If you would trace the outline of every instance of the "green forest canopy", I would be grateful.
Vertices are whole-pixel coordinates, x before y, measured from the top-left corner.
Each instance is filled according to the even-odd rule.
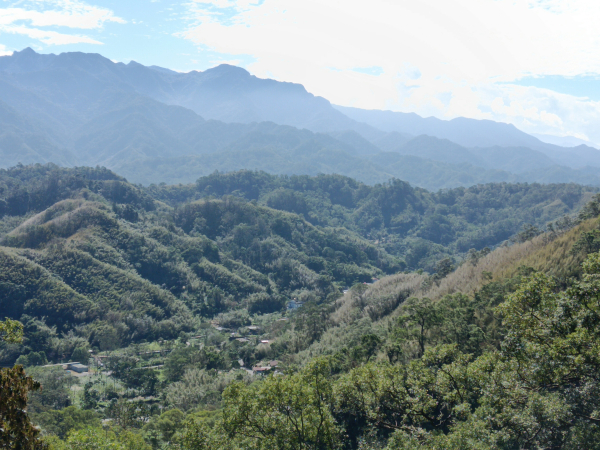
[[[112,424],[103,439],[118,448],[160,448],[176,441],[185,448],[465,448],[474,443],[494,448],[574,447],[595,441],[593,357],[585,349],[594,348],[594,305],[581,303],[595,287],[597,269],[592,255],[582,271],[576,268],[585,255],[600,250],[594,221],[599,209],[593,191],[576,185],[495,184],[430,193],[397,180],[372,187],[341,176],[277,177],[258,172],[217,173],[186,186],[136,186],[104,169],[33,166],[0,171],[0,310],[24,324],[24,342],[2,344],[0,356],[5,363],[21,362],[46,389],[31,395],[31,417],[55,438],[48,440],[57,450],[99,441],[98,419],[110,418]],[[554,245],[573,255],[557,262],[578,279],[554,279],[525,266],[504,279],[482,269],[506,254],[508,246],[489,251],[510,239],[523,255]],[[88,350],[111,357],[104,362],[112,371],[113,389],[92,377],[73,398],[73,380],[59,371],[33,367],[44,363],[87,358]],[[280,362],[283,375],[259,379],[240,368]],[[549,352],[547,365],[540,369],[533,363],[540,337],[567,353]],[[534,337],[519,320],[541,309],[549,317]],[[467,270],[479,270],[477,292],[460,293]],[[493,391],[515,377],[514,361],[524,364],[522,385],[511,382],[511,390]],[[454,294],[427,299],[446,284],[455,283]],[[565,355],[590,365],[577,375]],[[292,298],[304,306],[285,312]],[[584,339],[584,348],[575,348],[574,335]],[[571,316],[557,316],[554,311],[570,311]],[[312,418],[297,427],[305,413]]]

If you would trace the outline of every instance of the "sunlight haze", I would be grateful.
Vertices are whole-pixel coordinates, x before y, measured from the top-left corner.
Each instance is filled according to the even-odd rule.
[[[98,52],[114,60],[160,66],[180,71],[203,70],[225,62],[243,67],[258,77],[303,84],[308,91],[339,105],[408,112],[448,119],[460,116],[508,122],[529,133],[571,136],[600,143],[600,129],[594,125],[600,118],[599,97],[585,95],[571,88],[583,75],[590,85],[598,84],[600,41],[600,30],[597,26],[600,4],[590,0],[562,1],[504,0],[396,1],[374,0],[370,2],[295,0],[176,2],[166,0],[146,1],[84,1],[75,0],[5,1],[0,4],[0,52],[6,54],[30,46],[41,53],[60,53],[66,51]]]

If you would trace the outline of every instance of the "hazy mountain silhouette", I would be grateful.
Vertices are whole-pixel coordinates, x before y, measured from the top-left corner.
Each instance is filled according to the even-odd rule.
[[[379,147],[383,151],[395,151],[402,145],[413,139],[416,136],[409,134],[405,133],[393,132],[389,132],[380,138],[372,142]]]
[[[433,117],[423,118],[413,113],[372,110],[335,106],[340,111],[351,118],[387,132],[406,133],[414,135],[427,135],[451,141],[465,147],[524,147],[541,151],[559,163],[574,168],[578,168],[590,165],[600,167],[600,150],[584,145],[578,145],[575,150],[544,142],[533,136],[518,130],[514,125],[485,120],[478,120],[460,117],[450,120],[443,120]]]
[[[210,94],[215,98],[225,91],[229,83],[235,83],[235,73],[241,71],[251,78],[245,71],[228,66],[203,73],[180,74],[164,69],[148,68],[135,63],[125,64],[113,62],[99,55],[79,53],[67,53],[59,55],[39,55],[29,48],[12,56],[0,58],[0,98],[33,120],[46,124],[46,134],[51,135],[48,141],[72,149],[76,155],[56,157],[54,161],[61,164],[100,164],[111,167],[142,158],[173,157],[216,152],[258,129],[256,123],[243,124],[206,120],[190,109],[167,104],[156,99],[175,103],[181,98],[196,99],[196,105],[201,97],[196,82],[202,74],[206,85],[215,87],[218,92]],[[247,145],[255,138],[254,146],[281,146],[280,137],[284,132],[289,140],[295,132],[297,141],[316,139],[330,147],[338,146],[341,150],[355,152],[354,148],[325,135],[315,137],[312,133],[288,127],[278,133],[276,123],[260,127],[260,141],[256,134],[247,137],[238,146]],[[206,102],[214,111],[227,109],[227,98],[219,103],[208,98]],[[288,85],[283,91],[295,92],[304,89],[296,85]],[[347,123],[351,121],[329,106],[334,115]],[[21,145],[7,143],[4,148],[17,148]],[[370,145],[357,135],[361,146]],[[47,157],[38,157],[37,162],[47,162]],[[325,104],[323,99],[315,99],[317,105]],[[28,163],[37,160],[33,158],[25,158]],[[278,86],[276,81],[262,80]],[[197,95],[184,95],[191,90]],[[257,115],[246,118],[258,119]],[[231,111],[239,109],[232,105]]]
[[[67,166],[76,164],[77,160],[71,152],[54,144],[49,137],[45,129],[34,121],[23,116],[4,102],[0,101],[0,160],[5,168],[19,164],[44,163],[52,162]]]
[[[302,85],[257,78],[238,66],[223,65],[201,72],[180,73],[156,66],[147,67],[137,63],[115,63],[98,54],[70,53],[44,55],[27,49],[0,58],[0,166],[7,167],[18,163],[53,162],[63,165],[104,165],[138,182],[190,182],[211,170],[235,170],[243,168],[257,168],[275,173],[302,173],[337,172],[374,184],[396,176],[430,189],[497,181],[577,181],[583,183],[600,184],[594,167],[600,167],[600,151],[586,146],[567,148],[545,143],[507,124],[461,118],[448,121],[408,114],[334,107],[325,99],[309,94]]]
[[[492,170],[505,171],[517,174],[534,171],[556,165],[554,161],[543,152],[524,147],[502,147],[498,146],[483,148],[466,148],[448,140],[425,135],[421,135],[396,147],[393,151],[403,155],[411,155],[432,160],[454,164],[468,164]]]
[[[584,145],[595,148],[599,148],[598,145],[589,141],[572,136],[558,136],[546,134],[532,133],[530,134],[543,142],[564,147],[575,147],[580,145]]]
[[[0,69],[4,79],[21,88],[25,88],[39,94],[49,89],[55,93],[49,100],[55,103],[58,99],[68,110],[77,109],[84,115],[94,112],[95,102],[111,92],[122,91],[141,94],[167,104],[183,106],[192,110],[204,118],[237,123],[247,123],[267,121],[318,131],[354,130],[373,139],[385,134],[365,124],[358,123],[338,111],[325,99],[308,93],[302,85],[258,78],[250,74],[244,69],[226,64],[201,72],[180,73],[157,67],[146,67],[135,62],[127,64],[115,63],[97,54],[65,53],[58,55],[41,55],[28,48],[11,56],[0,58]],[[57,95],[64,96],[60,100]]]
[[[433,117],[424,118],[414,113],[408,113],[374,110],[367,110],[336,105],[335,108],[354,120],[360,121],[387,132],[407,133],[414,135],[428,135],[449,140],[466,147],[515,146],[526,146],[532,148],[547,146],[538,139],[519,130],[514,125],[485,120],[479,120],[464,118],[458,118],[450,120],[443,120]]]

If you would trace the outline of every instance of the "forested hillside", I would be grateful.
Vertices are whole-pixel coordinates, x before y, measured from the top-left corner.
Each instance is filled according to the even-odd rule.
[[[600,203],[595,193],[575,185],[526,185],[494,184],[431,193],[398,181],[371,187],[341,176],[283,177],[247,171],[201,178],[193,185],[139,187],[104,169],[64,169],[49,165],[14,168],[0,172],[2,219],[0,257],[0,311],[23,324],[23,340],[12,339],[0,344],[3,363],[20,363],[43,388],[30,394],[28,413],[52,449],[73,450],[85,442],[119,449],[298,448],[330,449],[467,448],[595,448],[597,437],[596,305]],[[75,377],[59,367],[40,365],[83,360],[91,371]]]
[[[62,170],[55,167],[19,168],[3,173],[5,227],[18,225],[9,231],[6,227],[2,239],[2,309],[11,317],[31,322],[33,326],[58,335],[78,327],[91,339],[90,344],[108,348],[116,348],[134,341],[175,338],[182,332],[190,332],[200,325],[199,319],[244,308],[252,313],[281,311],[291,298],[320,301],[340,288],[402,270],[406,263],[351,231],[314,226],[299,216],[231,197],[187,203],[176,209],[156,201],[148,194],[107,171],[82,169]],[[32,352],[44,351],[49,358],[58,358],[60,351],[48,340],[31,347]]]
[[[423,268],[433,272],[438,261],[446,257],[460,256],[470,250],[496,246],[521,231],[526,224],[542,229],[550,222],[579,209],[590,200],[594,190],[573,184],[551,185],[498,183],[446,190],[432,193],[398,180],[375,186],[369,186],[346,177],[331,175],[278,177],[258,172],[242,171],[229,174],[215,174],[198,179],[195,185],[183,186],[150,186],[146,191],[154,197],[174,205],[205,198],[219,198],[230,195],[273,208],[298,214],[314,225],[330,227],[342,227],[357,233],[394,255],[402,257],[411,269]]]
[[[600,450],[600,128],[600,62],[599,2],[546,0],[319,1],[247,0],[3,0],[0,9],[0,450]]]
[[[136,342],[174,338],[197,329],[205,319],[242,315],[283,312],[290,300],[317,305],[332,303],[344,289],[388,275],[417,269],[442,276],[470,255],[504,244],[534,237],[556,219],[562,228],[570,224],[569,217],[590,200],[593,192],[576,185],[525,185],[494,184],[431,193],[397,180],[372,187],[338,175],[278,177],[259,172],[216,173],[192,185],[139,187],[104,169],[67,169],[40,165],[3,170],[0,174],[1,251],[0,304],[7,317],[21,320],[45,337],[27,347],[29,352],[42,352],[52,361],[73,353],[75,343],[64,349],[62,336],[74,330],[91,345],[106,351]],[[11,361],[24,349],[8,348],[3,351],[3,361]]]

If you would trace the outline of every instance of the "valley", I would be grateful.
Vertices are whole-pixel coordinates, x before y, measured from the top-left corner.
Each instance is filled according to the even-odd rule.
[[[373,110],[337,105],[297,84],[256,77],[242,67],[222,62],[207,70],[180,72],[156,66],[117,62],[93,52],[38,53],[29,47],[0,57],[0,319],[0,447],[27,450],[234,450],[567,449],[598,448],[599,425],[600,149],[579,137],[525,133],[509,123],[460,117],[448,120],[397,111]]]

